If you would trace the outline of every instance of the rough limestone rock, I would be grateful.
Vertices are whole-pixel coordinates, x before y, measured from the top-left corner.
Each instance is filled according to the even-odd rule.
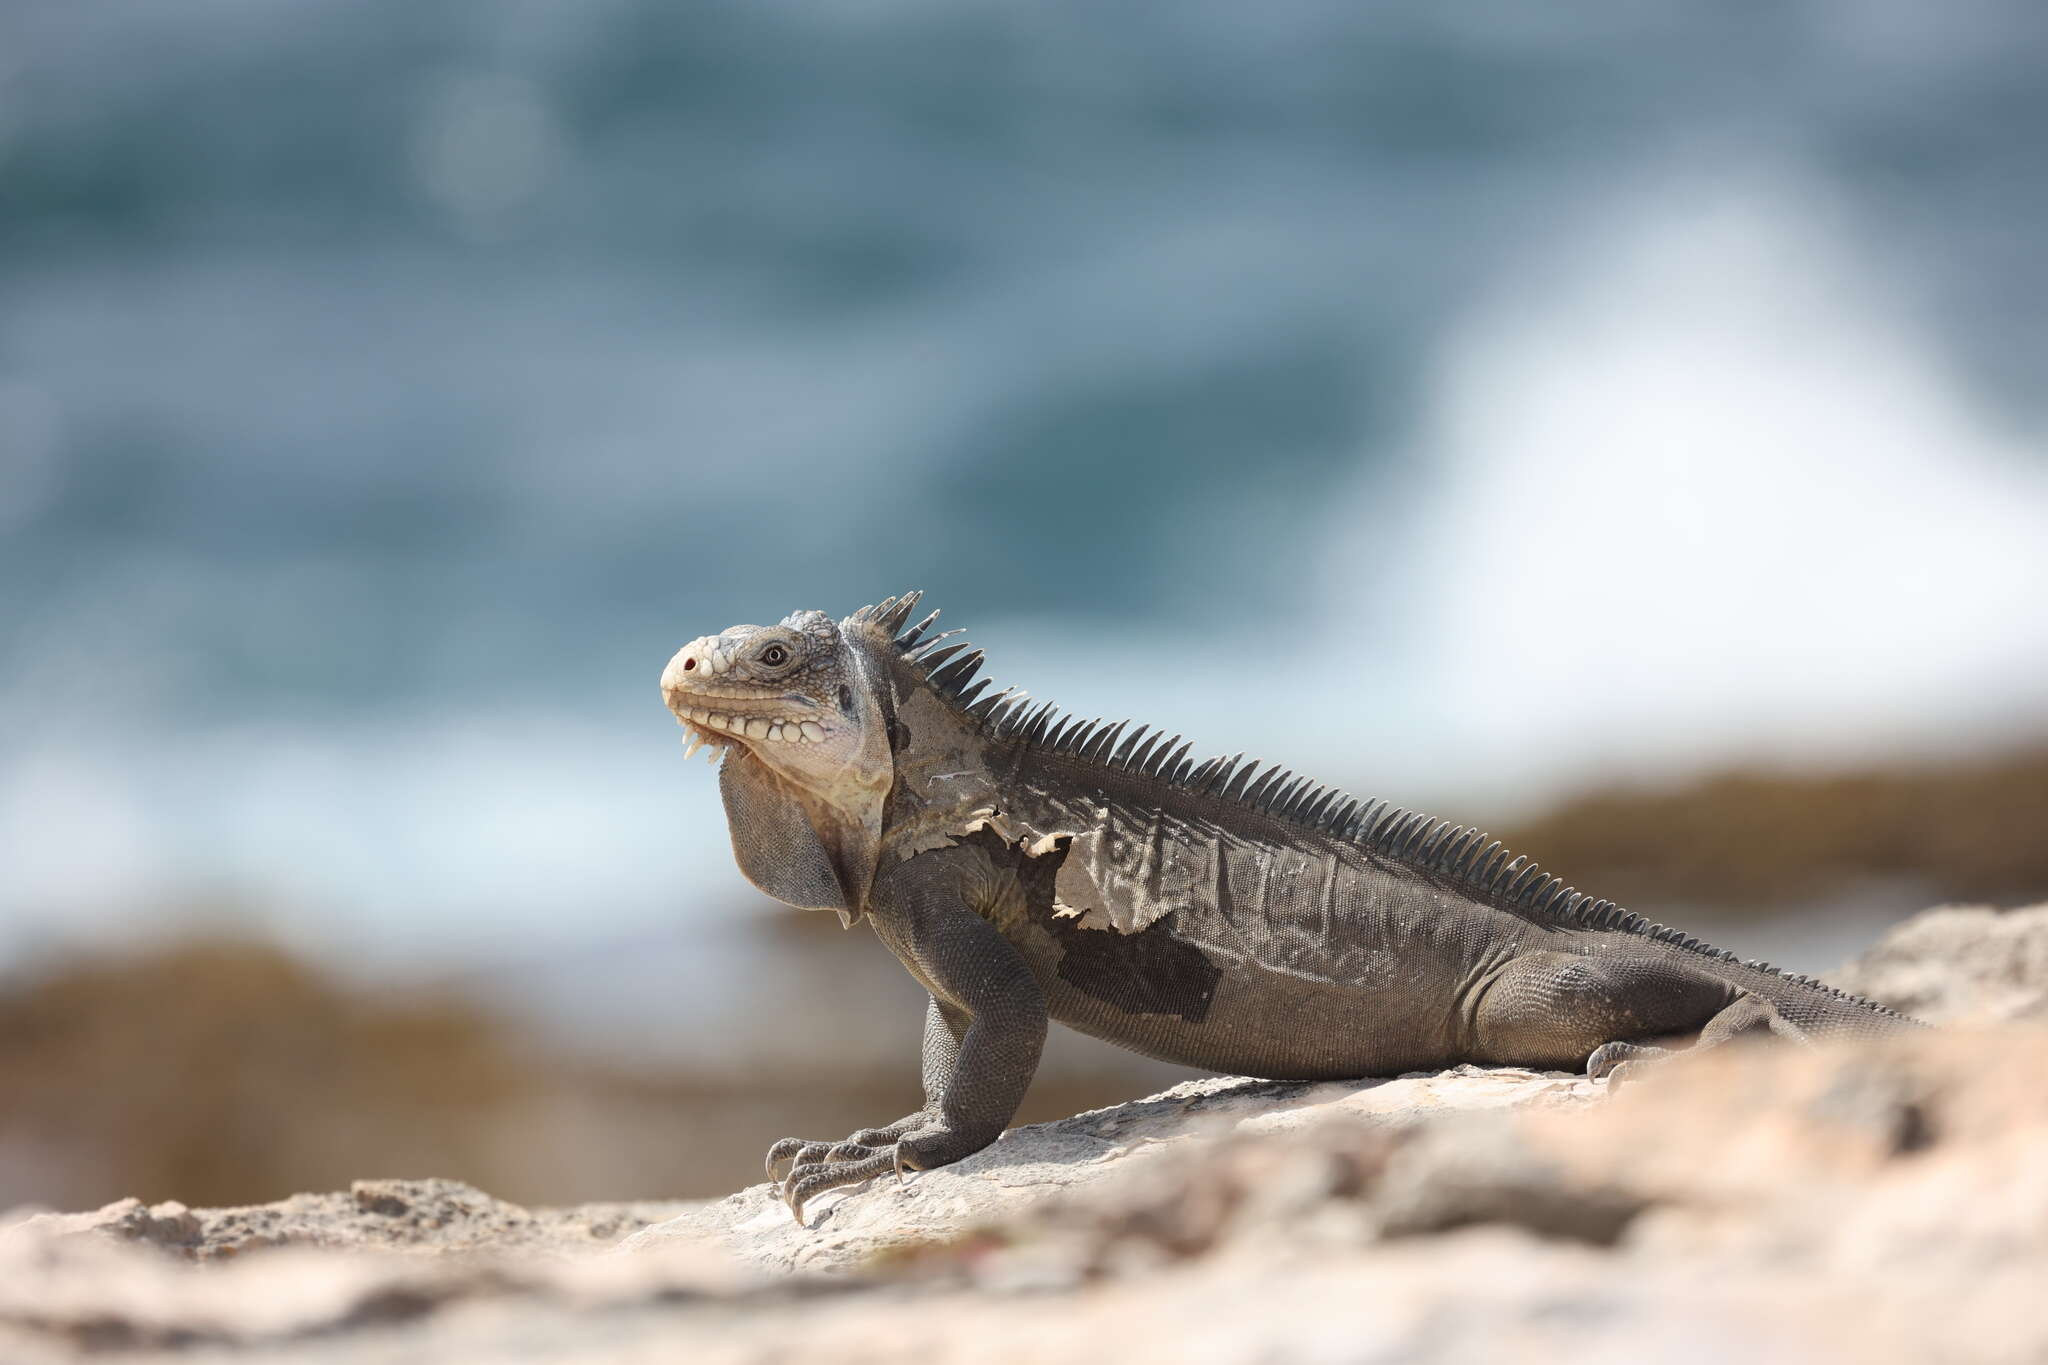
[[[272,1204],[193,1211],[174,1201],[148,1207],[131,1197],[86,1214],[33,1214],[0,1221],[0,1231],[32,1237],[57,1237],[90,1233],[108,1239],[156,1246],[194,1260],[224,1259],[250,1250],[285,1247],[375,1248],[386,1251],[431,1252],[522,1249],[568,1251],[610,1246],[625,1234],[696,1206],[681,1201],[589,1204],[570,1209],[529,1209],[495,1198],[456,1180],[356,1180],[348,1192],[295,1195]]]
[[[1981,906],[1945,906],[1927,910],[1894,927],[1872,948],[1827,978],[1836,984],[1936,1024],[2029,1020],[2048,1022],[2048,904],[2005,911]]]
[[[1292,1083],[1219,1078],[1188,1082],[1149,1098],[1063,1120],[1011,1130],[990,1147],[954,1165],[915,1174],[899,1188],[890,1178],[815,1200],[800,1227],[764,1183],[718,1201],[709,1201],[627,1239],[628,1250],[681,1242],[713,1244],[746,1263],[772,1270],[833,1271],[859,1267],[888,1252],[947,1238],[1015,1216],[1057,1193],[1078,1194],[1158,1160],[1172,1150],[1225,1134],[1279,1134],[1330,1121],[1405,1126],[1452,1114],[1532,1105],[1574,1107],[1592,1102],[1600,1090],[1583,1076],[1464,1066],[1447,1071],[1376,1081]]]
[[[2048,1034],[2013,1029],[1912,1035],[1853,1047],[1722,1052],[1586,1101],[1538,1088],[1524,1103],[1452,1104],[1409,1121],[1360,1120],[1310,1086],[1265,1111],[1243,1090],[1220,1099],[1243,1116],[1216,1141],[1173,1138],[1102,1159],[1099,1179],[1066,1182],[983,1226],[881,1245],[856,1269],[793,1275],[737,1265],[704,1236],[629,1237],[630,1250],[571,1252],[560,1238],[533,1249],[424,1251],[414,1231],[360,1224],[405,1252],[296,1245],[197,1264],[157,1242],[35,1220],[0,1234],[0,1359],[19,1365],[85,1360],[362,1365],[389,1360],[496,1362],[812,1361],[1331,1360],[1614,1362],[1650,1360],[2022,1362],[2048,1358]],[[455,1219],[475,1193],[414,1182],[403,1195],[409,1212]],[[884,1189],[842,1197],[841,1208],[890,1202]],[[1444,1094],[1475,1077],[1428,1078]]]

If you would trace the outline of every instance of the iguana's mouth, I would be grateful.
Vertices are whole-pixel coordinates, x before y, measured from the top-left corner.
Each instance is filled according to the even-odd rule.
[[[709,707],[676,707],[675,714],[693,727],[707,731],[707,738],[726,738],[789,743],[820,742],[826,737],[823,728],[815,722],[714,710]]]

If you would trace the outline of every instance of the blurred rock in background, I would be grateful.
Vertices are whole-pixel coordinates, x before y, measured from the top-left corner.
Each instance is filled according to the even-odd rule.
[[[1611,788],[1583,794],[1502,831],[1512,848],[1535,851],[1549,869],[1625,904],[1693,903],[1736,909],[1786,906],[1891,886],[1936,888],[1940,897],[2019,904],[2048,892],[2048,748],[2019,748],[1958,762],[1801,773],[1749,766],[1687,781]]]
[[[95,1206],[126,1194],[204,1204],[257,1203],[302,1189],[343,1187],[366,1172],[451,1175],[531,1204],[721,1193],[758,1180],[767,1144],[786,1134],[834,1137],[920,1106],[916,1053],[922,999],[892,958],[866,935],[843,935],[833,934],[787,951],[795,976],[849,970],[854,980],[880,987],[869,1002],[836,1012],[829,997],[772,1005],[785,980],[759,981],[756,1007],[715,1022],[719,1036],[743,1041],[733,1055],[707,1045],[700,1065],[592,1059],[451,989],[367,990],[340,985],[273,946],[242,940],[199,940],[46,967],[0,993],[0,1205]],[[1191,1073],[1067,1036],[1054,1042],[1019,1121],[1058,1117],[1146,1092]]]

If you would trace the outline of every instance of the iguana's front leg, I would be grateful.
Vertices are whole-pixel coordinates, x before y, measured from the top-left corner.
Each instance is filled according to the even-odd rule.
[[[973,899],[988,893],[984,876],[947,850],[907,861],[878,879],[868,909],[879,935],[932,994],[923,1053],[927,1108],[885,1128],[865,1131],[835,1145],[783,1141],[770,1150],[770,1164],[794,1160],[780,1193],[800,1222],[805,1201],[818,1193],[893,1171],[927,1169],[960,1160],[994,1141],[1010,1123],[1035,1071],[1047,1028],[1045,997],[1017,952],[970,906]]]
[[[807,1165],[826,1160],[840,1160],[856,1154],[853,1149],[892,1145],[907,1133],[934,1121],[939,1111],[939,1101],[956,1064],[961,1040],[968,1028],[968,1016],[930,996],[922,1042],[922,1074],[925,1103],[921,1109],[890,1124],[858,1131],[838,1142],[785,1138],[772,1145],[766,1156],[766,1172],[770,1181],[780,1186],[785,1177],[784,1163]]]

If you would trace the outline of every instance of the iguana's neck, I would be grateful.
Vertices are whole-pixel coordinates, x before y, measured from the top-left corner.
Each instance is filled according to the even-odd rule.
[[[891,670],[891,741],[895,778],[885,809],[883,838],[884,860],[891,861],[944,845],[998,814],[1006,804],[999,776],[990,769],[991,751],[1005,748],[1001,741],[991,741],[973,720],[935,692],[914,667],[903,663]]]

